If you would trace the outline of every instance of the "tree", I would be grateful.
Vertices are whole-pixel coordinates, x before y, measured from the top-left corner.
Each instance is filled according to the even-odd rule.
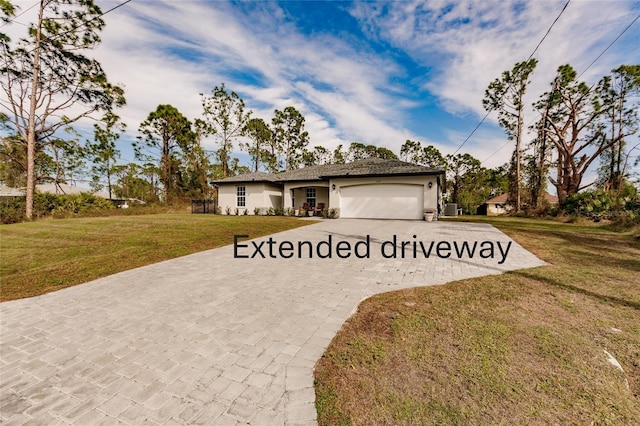
[[[311,151],[305,151],[303,155],[303,162],[305,166],[333,164],[333,157],[332,152],[322,146],[317,146]]]
[[[272,139],[272,131],[262,118],[253,118],[248,120],[243,133],[251,140],[251,143],[242,144],[242,147],[246,148],[251,158],[254,173],[258,171],[262,161],[269,163],[271,154],[267,148],[270,140]]]
[[[502,73],[502,77],[491,82],[485,93],[483,105],[487,111],[498,110],[498,122],[508,135],[509,140],[515,140],[515,149],[512,157],[513,171],[515,177],[513,186],[510,190],[515,206],[516,212],[521,211],[521,171],[522,139],[524,127],[524,96],[529,82],[529,77],[537,65],[537,61],[534,57],[526,61],[517,63],[511,71],[507,70]]]
[[[366,145],[362,143],[358,142],[352,142],[346,154],[346,160],[349,162],[370,158],[397,159],[397,156],[390,150],[386,148],[382,147],[377,147],[373,145]]]
[[[100,43],[99,33],[105,25],[101,17],[102,11],[93,0],[41,0],[38,6],[36,22],[29,25],[28,36],[14,44],[6,35],[0,35],[3,64],[0,70],[1,77],[0,84],[6,96],[0,97],[0,105],[10,113],[9,118],[26,149],[26,217],[31,219],[33,215],[34,188],[36,181],[36,158],[38,153],[55,135],[57,131],[99,111],[111,111],[114,107],[123,105],[125,101],[123,89],[109,83],[103,69],[97,61],[84,55],[84,51],[94,48]],[[12,13],[10,2],[3,0],[0,5],[4,14]]]
[[[446,160],[438,149],[431,145],[422,148],[421,142],[417,141],[406,140],[406,141],[402,146],[400,151],[401,159],[404,161],[429,167],[435,169],[446,170],[447,164]]]
[[[466,184],[474,181],[474,177],[478,174],[481,168],[481,162],[467,153],[463,154],[449,155],[446,156],[448,176],[447,177],[447,181],[451,187],[451,202],[461,204],[461,195],[463,192]]]
[[[27,180],[26,165],[26,148],[19,136],[15,135],[10,135],[3,138],[3,144],[0,145],[0,181],[10,187],[26,187]],[[53,158],[43,150],[37,153],[35,160],[35,178],[36,182],[44,181],[54,174],[56,169],[56,165]]]
[[[139,130],[144,137],[138,137],[138,142],[134,143],[135,157],[140,160],[157,160],[159,164],[160,178],[163,188],[163,200],[165,204],[171,202],[170,197],[177,195],[177,172],[179,168],[179,154],[189,152],[196,143],[196,135],[193,131],[191,122],[174,107],[170,105],[159,105],[155,111],[151,112],[145,121],[140,125]]]
[[[366,145],[362,143],[358,142],[351,142],[347,151],[346,160],[347,162],[351,162],[361,160],[367,158],[368,154],[367,155]]]
[[[202,122],[205,126],[206,134],[214,136],[218,147],[216,154],[217,159],[222,166],[222,178],[230,176],[230,169],[231,153],[234,148],[234,142],[243,135],[248,121],[251,115],[251,111],[245,112],[245,105],[243,100],[234,92],[227,92],[224,83],[219,87],[215,86],[210,97],[200,94],[203,108],[203,115],[204,119]]]
[[[447,170],[447,163],[445,158],[438,149],[431,145],[427,145],[429,146],[424,147],[422,153],[422,160],[420,164],[434,169],[443,170]]]
[[[394,152],[387,148],[383,147],[375,147],[375,151],[372,153],[371,157],[379,158],[384,159],[398,159],[397,155]]]
[[[85,171],[85,152],[82,146],[78,143],[77,139],[72,139],[52,138],[47,146],[48,150],[52,152],[53,156],[53,161],[55,165],[55,173],[46,177],[46,179],[53,181],[59,189],[61,183],[65,183],[72,184],[79,177],[84,175]]]
[[[405,143],[401,146],[400,153],[400,159],[403,161],[418,164],[422,161],[422,149],[421,142],[409,140],[407,139]]]
[[[114,173],[114,166],[121,153],[116,148],[116,142],[125,130],[126,125],[120,121],[120,117],[112,113],[108,113],[103,116],[102,122],[104,127],[94,123],[94,142],[87,141],[86,147],[87,155],[92,161],[91,171],[92,173],[92,187],[97,190],[101,190],[104,186],[101,182],[103,178],[106,179],[106,185],[110,199],[112,196],[112,177]]]
[[[286,171],[298,168],[303,163],[303,155],[309,142],[309,137],[308,132],[304,130],[305,117],[293,106],[288,106],[283,111],[275,110],[275,114],[272,120],[272,126],[273,138],[280,154],[284,157],[284,168]]]
[[[549,105],[541,107],[543,108],[542,116],[536,126],[538,133],[537,137],[528,146],[533,152],[525,156],[524,160],[523,179],[525,183],[525,187],[529,190],[529,208],[535,210],[540,207],[546,193],[548,172],[551,165],[552,146],[548,138],[545,130],[549,109]]]
[[[322,146],[316,146],[313,151],[315,159],[315,164],[320,165],[325,165],[333,163],[333,157],[332,152]]]
[[[180,166],[178,183],[183,192],[187,193],[192,198],[206,199],[210,196],[209,177],[209,168],[210,164],[209,157],[199,144],[196,143],[187,151],[182,156],[182,160]]]
[[[116,179],[114,190],[117,197],[122,198],[133,198],[148,202],[155,202],[159,199],[157,195],[153,180],[147,180],[146,177],[149,176],[157,175],[157,167],[152,164],[146,164],[143,166],[134,163],[130,163],[125,165],[118,165],[114,167],[114,175]]]
[[[569,65],[563,65],[558,68],[558,73],[553,82],[552,91],[544,94],[537,107],[549,105],[545,131],[547,136],[552,143],[557,154],[557,178],[548,178],[557,189],[559,202],[563,203],[567,198],[590,185],[582,186],[582,180],[590,165],[606,150],[617,144],[633,131],[629,129],[616,133],[608,138],[606,132],[606,118],[613,107],[600,90],[592,91],[586,83],[577,81],[577,72]],[[604,85],[605,76],[597,86]]]
[[[622,188],[625,177],[625,171],[626,157],[625,153],[626,145],[626,137],[638,132],[638,102],[637,97],[640,91],[640,65],[623,65],[611,71],[614,75],[602,77],[596,89],[604,105],[609,106],[605,115],[605,120],[607,138],[611,141],[616,141],[602,153],[601,166],[599,171],[600,179],[604,188],[618,191]]]
[[[336,147],[336,148],[333,153],[333,163],[336,164],[345,164],[347,159],[347,153],[344,152],[342,144],[341,144]]]

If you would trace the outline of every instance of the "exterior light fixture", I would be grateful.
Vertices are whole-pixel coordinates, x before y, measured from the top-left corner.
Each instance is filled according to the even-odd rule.
[[[431,189],[433,185],[433,182],[429,182],[428,184],[428,188]]]
[[[334,184],[332,184],[332,190],[336,191],[334,190],[336,190],[336,185]]]

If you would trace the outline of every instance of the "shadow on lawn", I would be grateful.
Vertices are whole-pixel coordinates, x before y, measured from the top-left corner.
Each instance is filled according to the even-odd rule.
[[[526,270],[520,270],[516,271],[511,271],[510,273],[530,279],[544,282],[552,286],[565,290],[582,294],[605,302],[640,310],[640,303],[631,300],[627,300],[617,297],[604,295],[579,287],[569,284],[567,284],[551,278],[532,273],[526,272]]]

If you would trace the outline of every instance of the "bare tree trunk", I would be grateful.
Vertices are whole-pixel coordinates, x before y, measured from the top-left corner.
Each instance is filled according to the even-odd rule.
[[[44,2],[40,0],[40,5],[34,50],[33,69],[33,75],[30,99],[29,120],[27,134],[27,176],[26,199],[26,216],[29,220],[33,219],[34,196],[35,188],[35,166],[36,142],[35,120],[37,101],[37,87],[39,83],[39,78],[41,35],[41,28],[44,12]]]
[[[106,165],[107,167],[106,172],[107,182],[109,197],[110,201],[112,198],[112,192],[111,173],[111,164],[109,160],[108,159]]]
[[[516,146],[516,184],[515,193],[516,211],[517,213],[521,211],[521,150],[522,128],[523,124],[522,113],[522,107],[520,107],[518,113],[517,135]]]

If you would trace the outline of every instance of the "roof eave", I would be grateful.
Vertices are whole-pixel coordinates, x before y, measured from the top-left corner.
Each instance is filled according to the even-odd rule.
[[[210,181],[209,183],[214,185],[227,184],[250,183],[263,183],[277,185],[281,185],[284,183],[281,181],[273,181],[262,179],[256,179],[252,180],[231,180],[233,181],[220,180]]]
[[[432,171],[412,172],[390,173],[378,173],[356,174],[352,174],[348,173],[344,174],[328,175],[324,175],[320,178],[326,178],[330,179],[335,178],[346,178],[379,177],[388,177],[399,176],[403,177],[412,176],[428,176],[443,175],[446,173],[443,171],[436,170]]]

